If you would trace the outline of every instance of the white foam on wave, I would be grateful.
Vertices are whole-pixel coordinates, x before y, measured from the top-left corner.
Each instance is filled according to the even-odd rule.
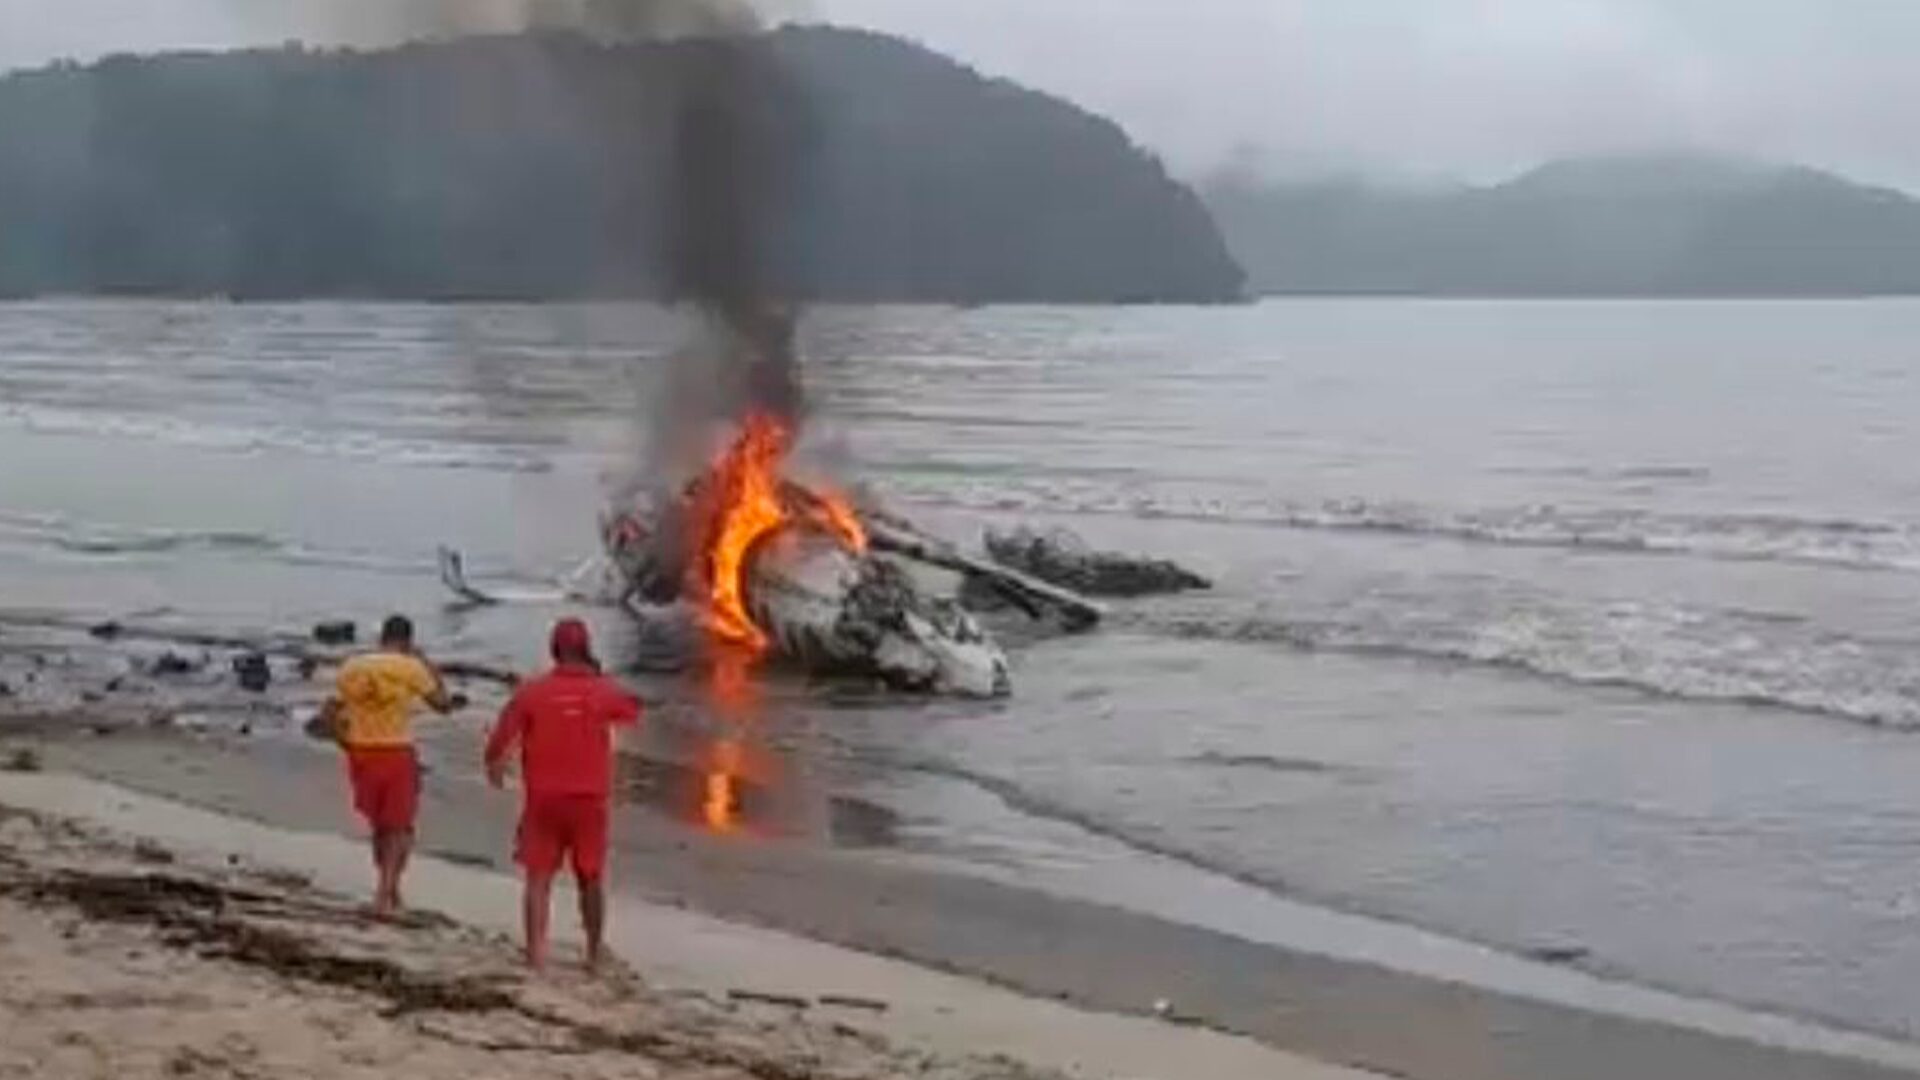
[[[372,549],[318,544],[288,537],[241,530],[166,529],[77,520],[61,515],[0,509],[0,551],[26,549],[70,561],[148,565],[176,559],[219,558],[290,567],[429,579],[439,572],[438,552]],[[574,586],[568,578],[549,569],[493,561],[480,567],[502,597],[549,598]]]
[[[1373,597],[1358,599],[1323,617],[1277,617],[1263,610],[1241,615],[1139,616],[1146,628],[1194,639],[1276,644],[1290,648],[1385,655],[1496,668],[1583,686],[1620,688],[1680,700],[1780,708],[1882,727],[1920,731],[1920,642],[1874,641],[1818,632],[1816,628],[1755,613],[1701,609],[1653,601],[1589,606],[1543,598],[1506,597],[1483,611],[1426,598],[1415,604]]]
[[[0,510],[0,538],[81,559],[114,560],[194,554],[221,554],[287,564],[410,574],[432,573],[434,559],[356,549],[321,547],[282,537],[247,531],[144,528],[75,520],[59,515]]]
[[[375,460],[416,467],[529,473],[551,471],[550,460],[523,447],[437,442],[350,431],[318,431],[297,426],[203,421],[171,416],[13,404],[0,406],[0,424],[37,434],[94,436],[153,442],[195,449],[234,453],[286,452],[360,460]]]
[[[900,500],[925,505],[1000,512],[1023,511],[1269,526],[1277,528],[1383,534],[1512,547],[1547,547],[1730,560],[1796,563],[1862,570],[1920,572],[1920,525],[1762,514],[1694,514],[1626,508],[1584,509],[1547,505],[1457,510],[1411,502],[1347,499],[1306,502],[1256,496],[1213,497],[1120,489],[1094,482],[996,477],[990,483],[966,484],[943,480],[891,480],[886,486]]]

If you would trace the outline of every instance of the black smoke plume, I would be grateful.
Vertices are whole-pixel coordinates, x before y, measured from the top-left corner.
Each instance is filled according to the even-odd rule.
[[[698,35],[750,33],[763,25],[756,7],[747,0],[296,0],[292,3],[261,4],[261,0],[229,0],[230,17],[242,25],[283,28],[289,21],[329,40],[382,47],[417,39],[520,32],[541,29],[571,30],[609,41],[629,41]]]
[[[724,331],[744,379],[742,404],[798,420],[801,404],[795,345],[796,313],[782,294],[779,251],[792,234],[789,226],[805,154],[804,111],[791,107],[799,94],[760,41],[746,37],[714,37],[693,45],[681,85],[665,207],[669,296],[699,305]]]
[[[721,397],[727,401],[674,400],[669,420],[684,422],[689,405],[696,411],[766,409],[797,420],[802,408],[794,340],[797,314],[785,295],[782,248],[793,240],[791,218],[805,165],[806,126],[800,91],[759,34],[766,22],[750,0],[306,0],[306,23],[335,39],[373,45],[478,34],[554,31],[579,33],[609,44],[679,38],[682,47],[673,54],[672,155],[665,163],[611,158],[607,167],[629,173],[636,198],[605,223],[611,235],[653,246],[667,296],[702,310],[715,334],[698,348],[712,370],[676,382],[712,382],[702,391],[670,392],[668,399]],[[586,123],[607,133],[610,147],[630,144],[615,134],[661,107],[658,102],[605,100],[588,93],[579,98]],[[235,18],[259,18],[254,0],[236,0]]]
[[[571,33],[614,47],[667,39],[679,42],[672,50],[635,49],[636,61],[663,65],[657,76],[622,83],[559,69],[550,76],[558,128],[597,134],[603,181],[624,194],[603,205],[599,244],[631,244],[653,268],[654,281],[633,283],[699,309],[706,332],[687,349],[652,396],[641,466],[633,487],[652,486],[705,460],[714,437],[751,410],[771,411],[797,426],[804,412],[795,341],[798,314],[790,300],[797,235],[794,219],[808,159],[808,114],[797,84],[775,54],[757,4],[744,0],[304,0],[299,22],[330,40],[370,46],[475,35]],[[264,26],[257,0],[231,0],[234,18]],[[667,154],[637,131],[666,131]],[[475,87],[475,101],[488,101],[490,87]],[[614,264],[630,268],[637,260],[619,257]],[[536,48],[532,55],[565,56]]]

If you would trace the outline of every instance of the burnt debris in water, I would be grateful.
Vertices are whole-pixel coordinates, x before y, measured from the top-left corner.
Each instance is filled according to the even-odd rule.
[[[232,662],[232,668],[240,686],[245,690],[254,693],[264,693],[272,684],[272,674],[269,660],[263,653],[249,652],[235,657]]]
[[[187,658],[172,650],[168,650],[152,660],[149,666],[149,671],[153,676],[161,678],[178,677],[197,673],[205,669],[207,661],[204,657],[197,661]]]
[[[352,620],[338,620],[319,623],[314,627],[312,636],[316,642],[323,645],[336,646],[350,645],[355,643],[357,636],[357,626]]]
[[[1064,529],[1042,532],[1024,527],[1010,532],[989,531],[984,542],[989,554],[996,562],[1041,580],[1092,597],[1132,598],[1212,589],[1212,581],[1170,560],[1132,556],[1094,549],[1080,536]]]

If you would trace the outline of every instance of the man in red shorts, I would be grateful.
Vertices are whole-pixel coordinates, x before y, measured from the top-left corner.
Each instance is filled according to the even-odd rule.
[[[517,856],[525,871],[524,911],[526,962],[537,971],[546,959],[552,880],[569,859],[578,885],[589,969],[598,968],[604,950],[605,906],[604,875],[608,844],[615,729],[637,724],[642,710],[637,699],[603,673],[592,651],[588,627],[581,621],[567,618],[552,628],[553,671],[522,685],[505,708],[486,748],[487,773],[495,787],[504,787],[509,754],[520,747],[524,797]]]
[[[323,709],[323,719],[345,751],[355,807],[370,826],[377,881],[373,910],[379,916],[392,916],[401,906],[400,885],[413,845],[419,794],[419,767],[413,743],[412,716],[423,705],[445,715],[456,706],[436,669],[415,650],[413,625],[403,616],[393,616],[384,623],[378,650],[350,659],[339,672],[335,695]]]

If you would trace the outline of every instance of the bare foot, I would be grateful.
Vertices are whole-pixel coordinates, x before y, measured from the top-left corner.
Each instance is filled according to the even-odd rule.
[[[586,972],[590,975],[597,976],[601,972],[604,950],[596,947],[587,949],[585,954],[584,965]]]

